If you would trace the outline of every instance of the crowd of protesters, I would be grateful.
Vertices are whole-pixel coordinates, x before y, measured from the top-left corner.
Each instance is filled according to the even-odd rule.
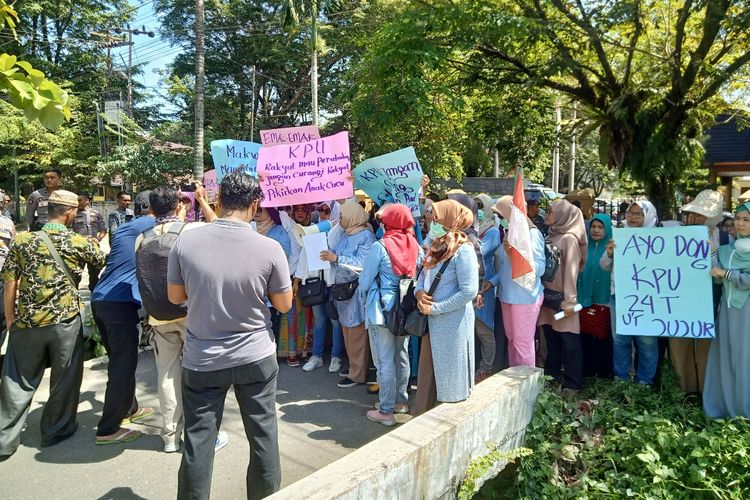
[[[60,172],[53,168],[44,174],[45,188],[29,196],[26,218],[30,231],[16,234],[13,224],[0,215],[0,260],[4,290],[4,316],[10,337],[0,380],[0,460],[9,459],[18,447],[29,407],[46,367],[51,366],[50,393],[41,418],[42,447],[55,444],[74,434],[83,368],[80,281],[84,266],[88,268],[93,316],[109,357],[104,405],[94,444],[116,445],[136,440],[143,434],[130,425],[153,417],[158,410],[138,406],[135,378],[141,323],[147,325],[156,363],[159,410],[165,452],[182,451],[178,498],[209,498],[213,456],[229,439],[220,429],[226,393],[234,387],[252,454],[247,473],[248,497],[259,498],[278,490],[281,478],[275,400],[279,360],[307,372],[327,367],[341,389],[364,387],[378,399],[362,418],[391,427],[397,423],[395,413],[421,414],[438,404],[465,401],[476,385],[505,367],[540,365],[568,395],[582,389],[587,376],[653,385],[666,350],[684,391],[702,393],[706,413],[713,417],[750,416],[750,343],[745,329],[750,317],[750,204],[742,204],[731,217],[723,213],[723,195],[706,190],[681,208],[683,223],[709,226],[718,335],[712,340],[672,339],[618,334],[615,327],[613,220],[602,213],[587,221],[579,208],[563,199],[550,200],[543,211],[539,198],[529,197],[522,225],[511,225],[514,198],[456,193],[426,198],[417,218],[406,205],[386,203],[369,211],[355,199],[273,208],[260,207],[263,196],[257,180],[243,173],[229,174],[221,181],[217,207],[208,203],[204,188],[197,186],[194,197],[201,221],[184,223],[186,208],[177,189],[163,185],[140,197],[134,213],[129,193],[118,194],[118,209],[106,220],[89,206],[89,196],[62,190]],[[427,326],[422,338],[397,333],[391,319],[410,292]],[[529,283],[521,284],[511,270],[513,231],[528,231],[532,270]],[[626,208],[624,226],[653,228],[661,226],[654,204],[640,199]],[[312,272],[304,248],[304,235],[325,232],[329,248],[318,255],[329,268]],[[544,280],[548,246],[556,247],[560,261],[554,275]],[[108,233],[111,245],[107,257],[98,245]]]

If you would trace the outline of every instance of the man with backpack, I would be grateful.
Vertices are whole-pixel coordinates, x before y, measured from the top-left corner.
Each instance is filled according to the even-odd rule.
[[[154,348],[154,355],[157,371],[158,394],[163,422],[161,434],[164,444],[164,451],[168,453],[179,451],[184,424],[181,388],[181,356],[186,333],[187,311],[184,304],[176,305],[170,302],[167,295],[167,273],[169,252],[182,232],[205,225],[201,223],[192,223],[188,225],[180,221],[177,212],[180,206],[177,190],[167,186],[160,186],[150,192],[148,200],[150,214],[156,218],[154,227],[146,230],[136,241],[136,275],[143,305],[149,315],[148,322],[152,329],[151,343]],[[228,435],[223,431],[218,434],[215,450],[222,448],[228,441]],[[200,187],[196,194],[202,199],[203,191]]]
[[[109,359],[107,370],[108,378],[102,415],[97,428],[96,445],[104,445],[130,442],[142,436],[140,431],[121,427],[122,423],[129,422],[134,423],[153,415],[154,411],[150,408],[139,408],[135,393],[135,373],[138,361],[139,330],[141,299],[136,278],[135,241],[140,234],[154,226],[156,220],[152,217],[141,217],[118,226],[116,235],[112,239],[112,244],[104,272],[92,294],[92,312]]]

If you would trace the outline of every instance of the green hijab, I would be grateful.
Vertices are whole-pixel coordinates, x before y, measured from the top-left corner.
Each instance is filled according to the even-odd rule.
[[[728,245],[723,245],[719,248],[718,257],[722,268],[729,270],[738,270],[744,272],[750,272],[750,237],[742,237],[737,234],[737,239],[732,243]],[[750,289],[743,290],[736,287],[731,280],[724,280],[724,292],[728,304],[731,308],[740,309],[744,306],[750,296]],[[750,202],[746,202],[738,207],[735,213],[739,213],[743,211],[750,212]]]
[[[609,304],[611,297],[611,272],[602,270],[599,264],[600,259],[606,248],[607,243],[612,237],[612,219],[606,214],[596,214],[590,222],[598,221],[604,225],[605,234],[602,240],[594,241],[591,237],[589,224],[588,239],[588,252],[585,267],[579,275],[577,288],[578,300],[583,307],[588,307],[594,304]]]

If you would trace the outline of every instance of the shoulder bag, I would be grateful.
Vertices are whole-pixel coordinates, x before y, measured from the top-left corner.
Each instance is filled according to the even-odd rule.
[[[327,290],[325,282],[321,277],[311,277],[306,279],[304,283],[300,284],[298,289],[298,293],[301,303],[305,307],[310,307],[322,304],[326,301],[326,294]]]
[[[409,313],[405,318],[404,329],[405,333],[419,337],[421,337],[428,333],[428,320],[427,316],[421,313],[418,308]],[[433,280],[429,290],[427,294],[432,297],[447,267],[452,258],[445,261],[438,271]]]

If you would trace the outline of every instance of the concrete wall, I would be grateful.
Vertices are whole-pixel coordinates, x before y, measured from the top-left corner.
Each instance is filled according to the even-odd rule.
[[[525,429],[532,417],[536,400],[542,385],[542,370],[530,367],[516,367],[499,373],[476,386],[470,398],[465,402],[454,404],[443,404],[423,415],[397,427],[391,432],[280,491],[270,498],[288,499],[417,499],[453,498],[472,460],[489,452],[487,443],[493,443],[501,450],[510,450],[523,445]],[[360,421],[351,425],[381,425],[368,421],[363,414]]]

